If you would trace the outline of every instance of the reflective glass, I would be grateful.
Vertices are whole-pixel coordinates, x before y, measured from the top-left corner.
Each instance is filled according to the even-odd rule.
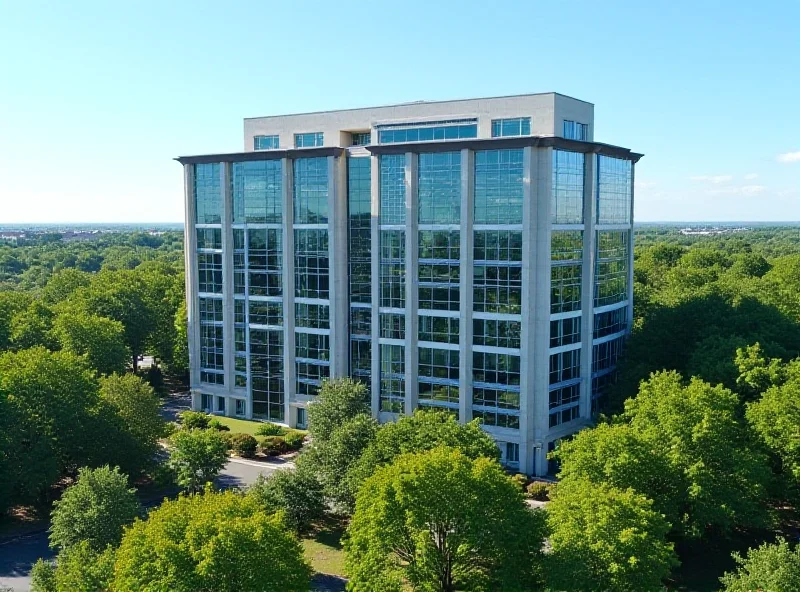
[[[553,150],[553,177],[551,218],[552,224],[583,224],[584,161],[584,154],[559,150]]]
[[[280,223],[282,219],[283,200],[282,191],[282,165],[280,160],[267,160],[263,161],[237,162],[232,164],[233,223]]]
[[[273,150],[279,148],[279,135],[261,135],[259,136],[254,136],[254,150]]]
[[[512,118],[491,120],[491,129],[492,137],[502,137],[525,136],[530,135],[531,125],[531,117],[522,117],[518,118]]]
[[[455,344],[459,343],[459,319],[454,317],[442,317],[436,316],[420,315],[418,323],[418,341],[449,343]]]
[[[329,268],[328,231],[317,229],[295,229],[295,296],[307,298],[329,299]]]
[[[473,319],[473,344],[479,345],[517,349],[520,349],[521,329],[521,320],[483,319]]]
[[[522,224],[523,184],[523,149],[513,149],[511,150],[475,151],[474,193],[474,224]]]
[[[248,240],[247,260],[249,273],[249,295],[268,296],[280,296],[282,292],[282,264],[283,260],[282,243],[282,231],[278,229],[251,229],[247,230]]]
[[[294,224],[326,224],[328,220],[328,159],[324,157],[295,159],[293,164],[294,168],[293,200],[294,206]]]
[[[295,148],[315,147],[319,147],[323,146],[323,132],[312,132],[310,133],[294,134]]]
[[[423,153],[419,155],[418,170],[418,190],[419,224],[458,224],[460,220],[461,192],[461,152],[443,152],[441,153]]]
[[[598,307],[625,301],[628,297],[629,233],[629,231],[597,231],[594,307]]]
[[[349,261],[350,301],[358,303],[371,303],[371,173],[370,158],[348,158],[348,179]]]
[[[196,210],[196,224],[220,224],[222,215],[221,168],[219,162],[209,164],[194,164],[194,181],[193,188]]]
[[[598,160],[597,193],[597,224],[629,224],[631,220],[632,178],[632,163],[628,160],[599,155]]]
[[[381,258],[380,263],[380,307],[405,308],[405,287],[406,275],[405,252],[405,232],[397,230],[381,230],[380,237]]]
[[[405,154],[397,155],[380,155],[380,195],[381,199],[380,212],[380,223],[388,225],[405,225],[405,201],[406,197],[405,174]]]

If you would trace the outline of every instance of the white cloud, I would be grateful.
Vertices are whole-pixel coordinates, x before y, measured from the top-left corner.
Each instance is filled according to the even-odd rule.
[[[790,152],[778,155],[777,158],[778,162],[787,163],[800,162],[800,151],[795,152]]]
[[[754,173],[749,173],[751,174],[746,174],[744,177],[745,180],[752,180],[758,178],[758,174]]]
[[[746,185],[742,186],[733,186],[707,191],[707,195],[736,195],[749,196],[761,194],[766,190],[766,187],[762,185]]]
[[[710,182],[714,184],[718,184],[728,182],[734,178],[730,175],[702,175],[700,176],[696,176],[690,177],[690,180],[700,182]]]

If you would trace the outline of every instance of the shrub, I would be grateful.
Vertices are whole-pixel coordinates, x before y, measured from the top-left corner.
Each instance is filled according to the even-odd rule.
[[[322,486],[316,477],[308,471],[300,469],[296,470],[283,469],[276,472],[268,478],[260,476],[254,485],[248,490],[248,495],[254,497],[263,506],[267,513],[273,513],[279,510],[283,510],[283,517],[287,527],[299,533],[308,530],[314,522],[323,516],[325,508]]]
[[[539,481],[534,481],[528,485],[526,490],[528,498],[538,501],[549,501],[549,486],[547,483]]]
[[[46,562],[40,558],[33,566],[30,573],[31,583],[31,592],[56,592],[55,571],[55,566],[50,562]],[[3,592],[4,588],[0,587],[0,592]],[[11,591],[10,587],[8,590]]]
[[[180,414],[181,423],[183,428],[191,430],[192,429],[204,429],[208,428],[211,419],[209,415],[200,412],[190,411],[186,411]]]
[[[225,444],[227,450],[232,449],[232,438],[237,434],[231,433],[228,431],[224,431],[222,432],[218,432],[218,434]]]
[[[290,430],[284,437],[284,440],[288,448],[292,450],[299,450],[302,446],[306,435],[302,432],[294,430]]]
[[[519,473],[517,473],[510,479],[519,487],[520,491],[524,492],[527,484],[528,483],[528,479],[526,475]]]
[[[283,436],[264,436],[261,441],[261,449],[264,454],[274,456],[285,454],[289,449]]]
[[[269,422],[266,422],[259,426],[256,432],[257,435],[264,436],[280,436],[285,435],[286,431],[283,427],[277,424]]]
[[[250,458],[255,455],[257,447],[257,441],[252,435],[241,433],[234,433],[229,436],[230,448],[238,455],[245,458]]]
[[[227,426],[221,423],[219,419],[213,417],[208,423],[208,428],[221,432],[230,432],[230,428]]]

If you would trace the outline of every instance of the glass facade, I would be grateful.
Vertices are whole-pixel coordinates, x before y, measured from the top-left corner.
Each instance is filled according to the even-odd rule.
[[[523,186],[523,150],[518,149],[510,150],[487,150],[475,152],[474,189],[474,224],[522,224]]]
[[[588,126],[589,125],[569,120],[565,120],[563,123],[563,137],[567,139],[582,141],[588,141]]]
[[[551,215],[552,224],[583,224],[584,165],[584,154],[559,150],[553,150],[553,191]]]
[[[460,220],[461,198],[461,152],[420,153],[418,165],[418,190],[419,224],[458,224]]]
[[[531,117],[519,117],[517,118],[496,119],[491,121],[491,133],[492,137],[501,137],[526,136],[531,134]]]
[[[243,223],[268,223],[279,224],[282,219],[283,200],[282,195],[282,166],[281,159],[232,163],[233,220],[234,224]]]
[[[399,126],[379,126],[378,133],[379,144],[384,144],[413,142],[425,142],[477,138],[477,123],[472,122],[476,120],[451,120],[453,121],[412,123]]]
[[[354,146],[363,146],[371,144],[371,132],[353,132],[351,135],[351,144]]]
[[[629,231],[596,231],[596,256],[594,306],[601,307],[625,301],[628,297]]]
[[[598,155],[597,192],[597,224],[630,224],[632,214],[631,210],[632,190],[632,165],[630,161],[602,155]]]
[[[254,150],[273,150],[279,148],[279,135],[259,135],[254,137]]]
[[[295,148],[318,147],[322,147],[324,142],[323,141],[324,137],[322,132],[312,132],[310,133],[306,133],[294,134],[294,140]]]
[[[350,321],[350,373],[356,379],[364,383],[369,391],[371,384],[371,268],[371,158],[348,158],[348,246]],[[353,134],[353,142],[356,143],[357,135],[368,145],[369,133]]]
[[[406,206],[405,161],[405,155],[381,155],[380,160],[380,224],[385,225],[405,225]]]

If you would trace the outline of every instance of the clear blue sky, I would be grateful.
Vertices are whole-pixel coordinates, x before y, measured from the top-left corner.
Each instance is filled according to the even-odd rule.
[[[257,1],[18,2],[0,1],[0,222],[69,222],[182,221],[182,168],[171,159],[179,155],[242,150],[243,117],[402,102],[555,91],[595,103],[596,140],[629,147],[646,155],[637,168],[636,220],[800,220],[800,4],[799,0],[735,1],[458,1],[349,2]]]

